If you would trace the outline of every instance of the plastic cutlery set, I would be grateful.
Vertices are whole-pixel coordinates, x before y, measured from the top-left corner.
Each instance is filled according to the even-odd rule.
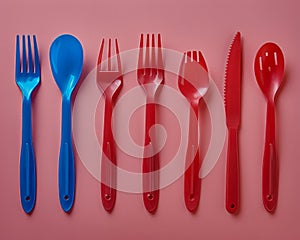
[[[54,40],[50,47],[49,58],[53,77],[61,93],[62,101],[62,118],[58,176],[59,199],[62,208],[66,213],[73,208],[76,185],[74,154],[72,140],[72,124],[71,101],[72,93],[80,78],[83,66],[83,48],[80,42],[72,35],[61,35]],[[159,203],[159,183],[160,155],[155,150],[158,135],[150,134],[150,128],[156,124],[157,90],[165,84],[165,68],[161,34],[140,34],[136,74],[136,79],[143,92],[146,103],[145,108],[144,152],[141,167],[144,205],[148,212],[155,213]],[[96,82],[104,98],[104,121],[101,133],[102,143],[101,178],[100,187],[102,205],[107,212],[111,212],[116,202],[117,188],[117,171],[113,166],[117,166],[118,162],[116,151],[117,147],[114,137],[112,127],[113,110],[123,86],[123,77],[119,44],[117,39],[103,39],[100,45],[97,64]],[[196,212],[200,201],[201,179],[198,175],[202,164],[200,157],[198,122],[199,108],[199,104],[205,94],[209,89],[209,81],[208,68],[203,55],[199,50],[191,50],[183,53],[178,75],[178,90],[190,105],[190,112],[188,130],[188,142],[184,162],[185,166],[183,195],[186,207],[191,212]],[[36,162],[32,140],[31,105],[31,94],[39,85],[41,72],[37,40],[35,36],[16,36],[16,66],[15,79],[23,95],[22,114],[22,140],[20,156],[20,196],[23,209],[27,213],[31,213],[34,208],[36,199]],[[262,159],[262,195],[263,203],[267,211],[272,212],[276,209],[278,196],[279,171],[275,137],[275,101],[276,93],[282,81],[284,72],[284,57],[280,48],[275,43],[266,43],[258,50],[254,63],[254,72],[259,86],[267,101],[266,130],[264,152]],[[239,31],[235,36],[229,50],[226,68],[224,86],[224,101],[228,141],[226,162],[225,207],[228,212],[234,214],[238,213],[240,205],[239,142],[238,137],[241,114],[242,52],[241,35]]]

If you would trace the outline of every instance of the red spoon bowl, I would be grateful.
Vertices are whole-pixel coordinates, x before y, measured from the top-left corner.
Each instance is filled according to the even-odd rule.
[[[268,42],[263,45],[259,50],[256,55],[254,68],[257,81],[261,89],[267,100],[274,101],[276,93],[280,86],[283,79],[284,69],[284,57],[282,52],[278,45],[274,43]]]

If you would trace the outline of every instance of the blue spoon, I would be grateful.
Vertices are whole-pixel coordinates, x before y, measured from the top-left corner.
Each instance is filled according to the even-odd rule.
[[[61,35],[55,39],[50,48],[50,62],[53,76],[62,94],[62,118],[61,141],[59,161],[58,179],[59,185],[59,196],[62,209],[66,212],[70,211],[74,203],[75,187],[75,172],[74,155],[72,146],[71,107],[71,99],[72,93],[81,75],[83,64],[83,49],[79,41],[74,37],[70,35]]]

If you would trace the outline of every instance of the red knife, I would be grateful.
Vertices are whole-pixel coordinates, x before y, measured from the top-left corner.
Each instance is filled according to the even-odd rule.
[[[229,213],[237,213],[239,209],[240,202],[239,201],[239,162],[238,139],[238,134],[241,116],[241,46],[241,34],[237,32],[231,45],[228,55],[225,77],[224,96],[224,100],[226,116],[226,123],[228,131],[228,149],[227,153],[226,174],[226,208]]]

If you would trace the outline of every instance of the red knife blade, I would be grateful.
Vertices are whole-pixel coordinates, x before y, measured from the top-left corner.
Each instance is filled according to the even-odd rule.
[[[238,133],[240,123],[241,119],[241,51],[241,35],[238,31],[234,38],[229,50],[226,68],[225,78],[224,95],[224,101],[226,117],[226,123],[228,131],[228,148],[227,152],[226,175],[226,208],[229,213],[237,213],[239,209],[240,204],[239,199],[239,168]]]

